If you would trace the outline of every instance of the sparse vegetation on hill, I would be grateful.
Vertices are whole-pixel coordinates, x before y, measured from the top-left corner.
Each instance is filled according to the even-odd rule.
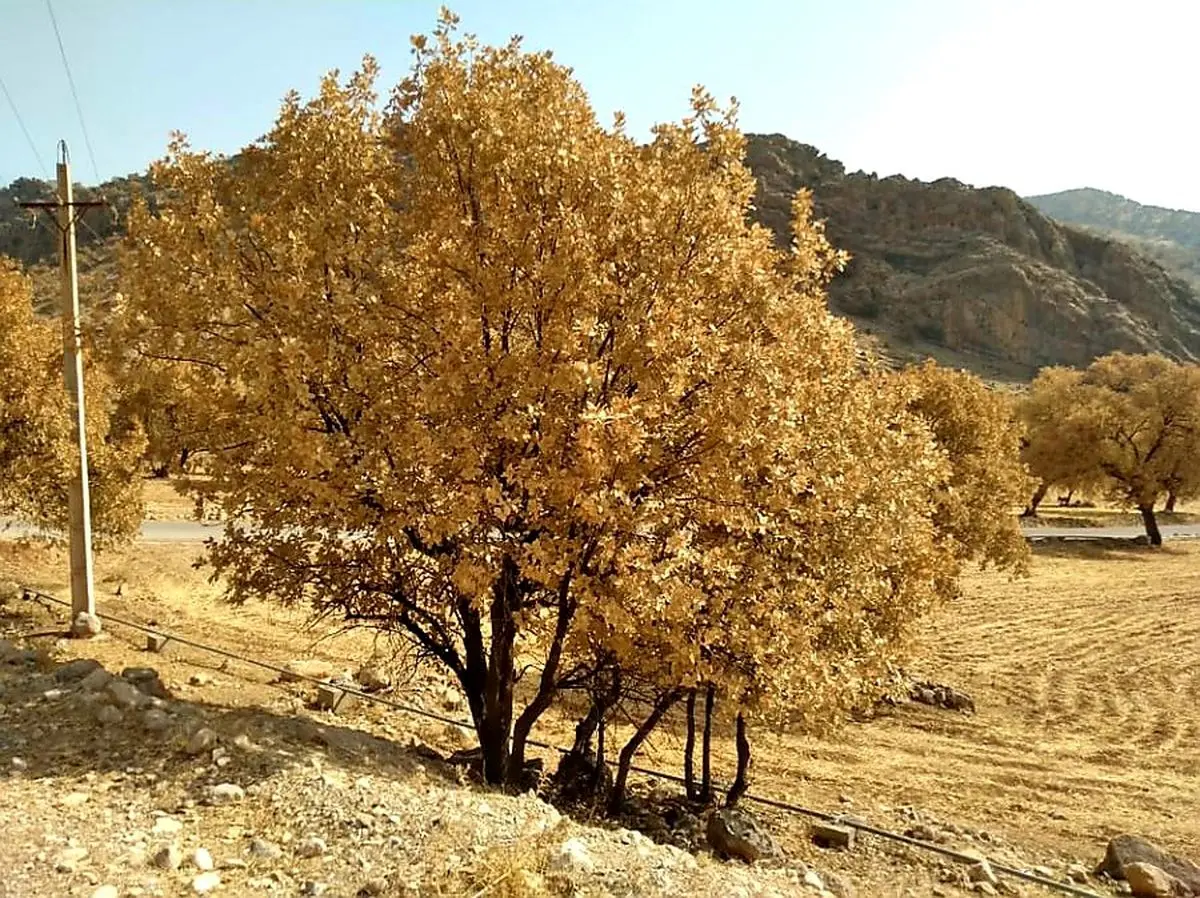
[[[1083,188],[1027,198],[1029,202],[1056,220],[1089,228],[1127,243],[1190,283],[1196,290],[1200,291],[1200,212],[1172,209],[1142,204],[1110,192],[1089,188]]]

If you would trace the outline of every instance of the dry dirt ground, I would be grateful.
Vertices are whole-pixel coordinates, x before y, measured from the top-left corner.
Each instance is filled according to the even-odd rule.
[[[272,674],[175,644],[159,655],[142,652],[145,637],[115,625],[92,642],[58,640],[62,610],[20,602],[0,610],[0,633],[59,657],[94,657],[115,673],[126,666],[154,666],[174,696],[171,730],[147,734],[131,724],[104,725],[70,696],[44,698],[54,675],[0,673],[5,692],[0,709],[0,895],[85,895],[110,882],[124,894],[192,894],[187,852],[203,844],[216,856],[222,894],[348,894],[386,877],[390,894],[470,895],[575,894],[816,894],[798,882],[805,861],[828,879],[867,896],[966,894],[960,866],[869,836],[847,853],[813,847],[805,818],[764,810],[760,815],[791,859],[790,870],[751,870],[646,844],[627,833],[560,820],[543,803],[461,786],[449,770],[406,747],[413,741],[447,752],[462,745],[462,734],[451,727],[370,705],[335,715],[311,709],[306,684],[271,685]],[[752,792],[857,817],[894,832],[917,826],[949,847],[978,850],[999,861],[1064,879],[1072,864],[1093,868],[1111,835],[1132,831],[1193,858],[1200,843],[1200,545],[1182,542],[1164,549],[1055,547],[1039,550],[1028,581],[979,572],[967,578],[963,598],[933,619],[913,671],[971,693],[979,711],[973,716],[907,704],[823,738],[753,733]],[[191,565],[196,547],[145,545],[97,559],[100,609],[262,660],[321,659],[351,671],[384,644],[264,603],[232,609]],[[0,576],[64,596],[65,562],[58,550],[0,542]],[[443,711],[444,684],[422,673],[400,682],[390,697]],[[654,737],[641,762],[677,773],[682,739],[670,730]],[[227,760],[188,756],[181,747],[201,724],[218,732]],[[145,863],[169,836],[186,849],[182,870],[167,873]],[[241,803],[208,807],[206,788],[219,781],[237,782],[249,792]],[[70,837],[91,854],[65,873],[55,870]],[[570,723],[550,718],[537,735],[548,741],[566,742]],[[284,848],[279,860],[249,853],[252,836]],[[298,848],[310,834],[326,840],[328,851],[300,859]],[[180,835],[155,833],[155,812],[183,822]],[[560,854],[571,837],[587,844],[589,864]],[[730,772],[731,756],[725,742],[718,747],[718,776]],[[1014,894],[1050,894],[1033,885],[1016,885]],[[1090,878],[1082,886],[1104,894],[1107,884]]]

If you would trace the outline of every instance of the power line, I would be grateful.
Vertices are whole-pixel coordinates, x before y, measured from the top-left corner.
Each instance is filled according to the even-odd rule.
[[[5,83],[2,76],[0,76],[0,91],[2,91],[35,158],[47,179],[50,178],[49,171],[31,136],[17,107],[14,100]]]
[[[97,185],[101,180],[95,156],[89,134],[85,122],[81,105],[69,64],[56,17],[53,9],[51,0],[45,0],[55,34],[61,58],[74,102],[82,132],[93,170]]]
[[[286,669],[282,666],[195,641],[110,614],[97,612],[96,616],[106,621],[246,664],[321,686],[331,686],[343,693],[399,711],[450,725],[470,728],[474,725],[381,696]],[[741,797],[746,801],[786,812],[844,826],[888,840],[933,853],[966,864],[980,862],[980,856],[959,851],[870,825],[864,821],[836,814],[831,814],[773,798],[746,793]],[[1082,898],[1102,898],[1097,893],[1020,868],[989,860],[989,865],[996,872]],[[71,603],[27,586],[22,588],[23,598],[70,607]],[[630,764],[630,770],[646,776],[682,784],[685,780],[678,775]],[[571,749],[534,739],[527,739],[528,745],[566,755]]]

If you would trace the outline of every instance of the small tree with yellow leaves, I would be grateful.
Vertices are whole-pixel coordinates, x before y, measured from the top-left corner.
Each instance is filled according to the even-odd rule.
[[[66,532],[68,521],[68,485],[71,479],[75,449],[69,407],[63,380],[61,329],[56,321],[39,318],[33,312],[31,283],[14,263],[0,257],[0,515],[14,517],[53,532]],[[142,443],[138,431],[118,433],[111,426],[116,395],[109,375],[99,366],[85,366],[86,420],[93,533],[100,544],[124,539],[134,534],[143,518],[137,465]]]

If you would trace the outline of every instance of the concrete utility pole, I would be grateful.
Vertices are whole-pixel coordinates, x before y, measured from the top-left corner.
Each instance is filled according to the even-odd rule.
[[[53,202],[24,202],[23,207],[53,210],[58,231],[62,281],[61,307],[64,378],[68,396],[76,452],[68,492],[70,573],[72,601],[72,634],[78,636],[92,636],[99,633],[101,626],[95,607],[84,387],[77,272],[75,223],[76,209],[105,206],[104,202],[74,202],[70,172],[69,156],[65,141],[60,141],[57,169],[57,200]]]

